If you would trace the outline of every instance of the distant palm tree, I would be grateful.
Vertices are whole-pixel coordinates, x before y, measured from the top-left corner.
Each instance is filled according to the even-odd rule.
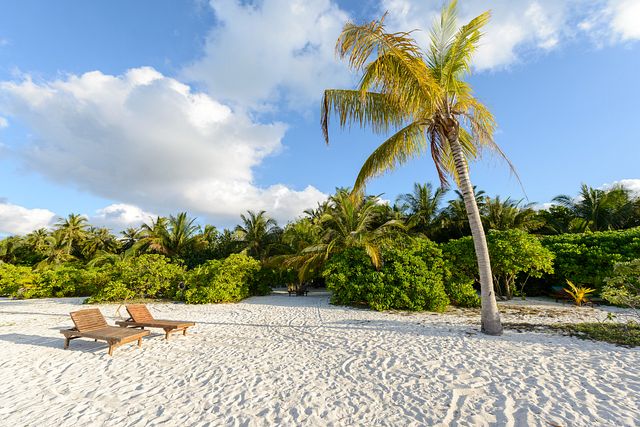
[[[342,189],[329,198],[328,205],[329,209],[320,220],[321,233],[319,242],[309,238],[309,244],[300,246],[296,254],[284,257],[283,263],[285,267],[293,267],[298,271],[299,279],[302,282],[321,267],[333,254],[340,252],[346,248],[355,247],[364,249],[376,268],[380,268],[382,263],[380,241],[389,236],[390,227],[404,228],[402,222],[398,220],[391,220],[379,225],[381,212],[377,197],[373,196],[361,197]]]
[[[267,258],[270,246],[276,243],[277,237],[281,231],[278,226],[275,220],[267,216],[265,211],[256,212],[248,210],[247,215],[241,214],[242,225],[236,225],[235,232],[243,248],[250,255],[258,259],[263,261]]]
[[[195,222],[197,218],[189,218],[186,212],[181,212],[175,216],[171,215],[169,219],[168,232],[166,235],[166,246],[170,256],[178,256],[182,255],[184,251],[191,247],[197,240],[197,234],[200,228]]]
[[[169,255],[169,248],[167,247],[168,235],[168,218],[159,216],[154,220],[152,219],[150,224],[144,223],[141,227],[138,240],[133,247],[135,248],[137,252],[148,252]]]
[[[54,235],[59,244],[66,246],[66,253],[71,256],[75,251],[75,255],[79,255],[81,244],[87,236],[87,231],[88,225],[86,217],[76,214],[70,213],[67,218],[59,218],[58,222],[55,225]]]
[[[559,195],[553,199],[554,202],[570,210],[576,218],[581,220],[578,224],[578,231],[583,231],[587,230],[596,231],[608,230],[620,228],[624,228],[628,224],[633,226],[634,222],[634,213],[636,201],[631,198],[629,191],[620,186],[612,188],[608,190],[596,189],[585,184],[582,184],[578,197],[574,198],[568,195]]]
[[[111,233],[109,229],[103,227],[99,228],[90,227],[83,245],[82,252],[85,259],[90,260],[99,252],[115,253],[119,248],[117,240]]]
[[[407,222],[408,228],[425,234],[430,237],[430,232],[437,222],[441,203],[447,190],[441,187],[434,190],[431,183],[421,184],[415,182],[413,192],[400,195],[397,199],[396,203],[405,214],[408,215]]]
[[[501,200],[499,195],[494,198],[486,197],[482,213],[482,219],[486,229],[504,230],[513,229],[521,229],[527,231],[533,230],[542,225],[541,221],[537,218],[536,211],[532,208],[533,203],[522,205],[522,200],[516,201],[509,198]]]
[[[125,251],[134,246],[141,237],[141,228],[130,227],[120,232],[122,236],[120,239],[122,251]]]
[[[452,176],[462,192],[473,238],[480,275],[482,301],[482,331],[489,334],[501,334],[502,328],[496,302],[488,249],[478,207],[474,197],[468,169],[468,161],[475,158],[481,147],[488,147],[503,155],[493,140],[495,125],[493,116],[483,104],[473,96],[470,85],[462,79],[470,70],[472,57],[481,37],[481,30],[489,20],[489,12],[484,12],[457,30],[456,1],[451,1],[442,12],[431,33],[431,43],[428,51],[423,53],[408,32],[386,33],[383,18],[365,25],[346,24],[337,42],[337,52],[343,58],[347,58],[351,69],[364,72],[357,90],[326,90],[322,102],[322,129],[328,142],[329,114],[336,113],[342,128],[351,124],[369,125],[375,133],[386,134],[393,129],[397,131],[377,148],[365,162],[356,179],[353,191],[360,192],[368,180],[429,151],[442,184],[446,184],[448,175]]]
[[[51,236],[48,230],[44,228],[39,229],[35,230],[25,236],[25,244],[32,250],[38,254],[45,254],[50,247],[52,242],[56,240]]]
[[[15,262],[16,258],[16,253],[19,249],[24,243],[23,239],[18,236],[10,236],[0,241],[0,261],[4,262],[11,263]]]

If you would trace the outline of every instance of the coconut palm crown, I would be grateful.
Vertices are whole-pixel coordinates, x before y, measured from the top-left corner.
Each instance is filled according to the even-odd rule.
[[[329,117],[333,114],[339,119],[340,128],[354,124],[370,127],[375,134],[390,135],[366,160],[356,179],[353,192],[361,192],[368,180],[426,153],[430,153],[442,185],[447,186],[449,176],[454,179],[463,194],[479,265],[482,293],[482,331],[491,334],[501,334],[502,328],[495,298],[488,251],[480,217],[469,176],[468,161],[476,158],[482,148],[487,147],[505,157],[493,138],[496,124],[493,115],[473,94],[470,85],[462,79],[471,71],[471,60],[481,37],[481,29],[489,21],[490,13],[485,12],[458,28],[455,0],[444,7],[430,34],[430,47],[425,53],[408,32],[387,33],[383,18],[364,25],[346,24],[337,42],[336,50],[339,57],[347,60],[352,71],[363,74],[355,90],[330,89],[325,91],[322,102],[321,126],[328,144]]]

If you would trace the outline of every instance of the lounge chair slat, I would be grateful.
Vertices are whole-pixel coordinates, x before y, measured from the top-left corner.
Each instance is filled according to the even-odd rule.
[[[124,329],[119,327],[109,326],[106,322],[99,309],[86,309],[70,313],[72,319],[76,328],[59,331],[65,336],[64,348],[68,349],[70,340],[82,337],[105,341],[109,344],[109,355],[112,355],[113,349],[119,346],[132,341],[138,341],[138,346],[141,346],[143,337],[150,334],[149,331],[129,329]]]
[[[181,332],[185,335],[188,328],[195,325],[195,322],[179,321],[175,321],[163,319],[154,319],[150,312],[144,304],[130,304],[126,305],[127,311],[132,318],[126,321],[117,321],[116,324],[123,328],[131,327],[132,328],[162,328],[165,332],[165,339],[169,339],[170,334],[176,332]]]

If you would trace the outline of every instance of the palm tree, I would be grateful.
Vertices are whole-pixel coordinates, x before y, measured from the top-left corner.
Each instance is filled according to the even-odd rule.
[[[16,253],[24,243],[24,239],[19,236],[10,236],[0,241],[0,262],[14,263],[17,258]]]
[[[52,238],[48,230],[44,228],[39,229],[35,230],[25,236],[25,242],[28,247],[32,250],[38,254],[43,254],[47,251],[50,246]]]
[[[236,226],[235,231],[244,249],[250,255],[262,261],[266,260],[270,246],[276,243],[278,237],[281,231],[275,220],[267,216],[264,210],[257,213],[253,211],[248,211],[246,215],[242,214],[241,217],[243,224]]]
[[[341,188],[337,193],[329,198],[327,211],[320,220],[321,234],[318,242],[310,231],[308,235],[308,242],[299,246],[296,254],[283,257],[283,266],[297,269],[300,282],[310,277],[334,254],[340,252],[346,248],[355,247],[364,249],[376,268],[380,268],[382,263],[380,241],[389,236],[391,227],[404,228],[400,220],[390,220],[380,224],[380,217],[383,212],[380,208],[378,196],[368,196],[364,197],[352,194]]]
[[[573,198],[567,195],[560,195],[554,198],[553,201],[571,211],[575,217],[581,219],[581,226],[578,231],[583,231],[587,230],[596,231],[608,230],[620,228],[624,228],[628,224],[634,225],[634,212],[636,201],[631,198],[629,190],[619,186],[606,190],[592,188],[585,184],[582,184],[578,198]]]
[[[137,252],[149,252],[167,255],[169,254],[169,248],[167,247],[168,233],[168,218],[159,216],[154,220],[152,219],[150,224],[144,223],[141,227],[139,235],[139,238],[133,247]]]
[[[126,251],[130,248],[134,246],[141,236],[141,228],[130,227],[120,232],[122,236],[120,239],[122,251]]]
[[[486,229],[504,230],[513,229],[521,229],[526,231],[530,231],[541,226],[542,222],[537,218],[536,211],[532,208],[533,203],[522,205],[522,200],[516,201],[509,198],[501,200],[499,195],[494,198],[486,197],[482,214],[482,219]]]
[[[398,196],[396,203],[399,205],[400,209],[408,215],[407,221],[409,229],[414,229],[429,236],[432,229],[438,219],[439,207],[447,190],[441,187],[437,188],[435,192],[431,183],[422,184],[418,183],[414,183],[414,188],[412,193],[406,193]]]
[[[66,246],[66,254],[71,256],[74,251],[79,255],[81,244],[87,236],[87,230],[88,226],[86,217],[76,214],[70,213],[66,219],[60,217],[56,224],[54,234],[58,243]]]
[[[98,253],[115,253],[119,248],[117,240],[111,233],[109,229],[103,227],[99,228],[95,228],[91,227],[88,232],[82,251],[84,258],[88,260],[93,258]]]
[[[365,25],[346,24],[338,40],[336,48],[339,56],[347,59],[353,71],[362,71],[363,75],[356,90],[326,90],[322,102],[322,130],[328,143],[329,114],[336,113],[341,128],[356,123],[362,126],[369,124],[374,132],[381,134],[396,131],[378,147],[365,162],[355,181],[354,192],[360,192],[368,180],[429,151],[443,187],[447,184],[447,176],[453,176],[463,196],[472,234],[479,268],[482,300],[482,331],[488,334],[501,334],[502,327],[495,297],[489,255],[479,210],[474,197],[467,162],[475,158],[482,147],[488,147],[503,155],[493,139],[495,124],[493,116],[483,104],[473,96],[470,85],[462,79],[470,72],[471,59],[481,37],[481,29],[488,22],[490,15],[487,11],[457,29],[456,0],[442,8],[440,20],[435,22],[428,51],[424,54],[408,32],[386,33],[383,18]]]
[[[189,218],[186,212],[181,212],[175,216],[171,215],[169,218],[168,233],[166,233],[166,241],[165,245],[170,256],[180,256],[197,241],[197,234],[200,229],[199,225],[195,224],[196,218]]]

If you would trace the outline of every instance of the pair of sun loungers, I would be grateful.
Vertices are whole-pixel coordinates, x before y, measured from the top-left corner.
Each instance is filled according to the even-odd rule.
[[[87,309],[69,313],[76,327],[59,331],[65,336],[64,348],[67,349],[71,340],[84,337],[108,342],[109,348],[108,355],[112,355],[114,349],[124,344],[137,340],[139,348],[142,344],[142,338],[151,333],[144,328],[162,328],[165,332],[165,340],[169,339],[171,333],[181,332],[185,335],[189,327],[194,326],[194,322],[154,319],[144,304],[130,304],[125,307],[131,318],[124,321],[116,321],[117,327],[109,326],[99,309]]]

